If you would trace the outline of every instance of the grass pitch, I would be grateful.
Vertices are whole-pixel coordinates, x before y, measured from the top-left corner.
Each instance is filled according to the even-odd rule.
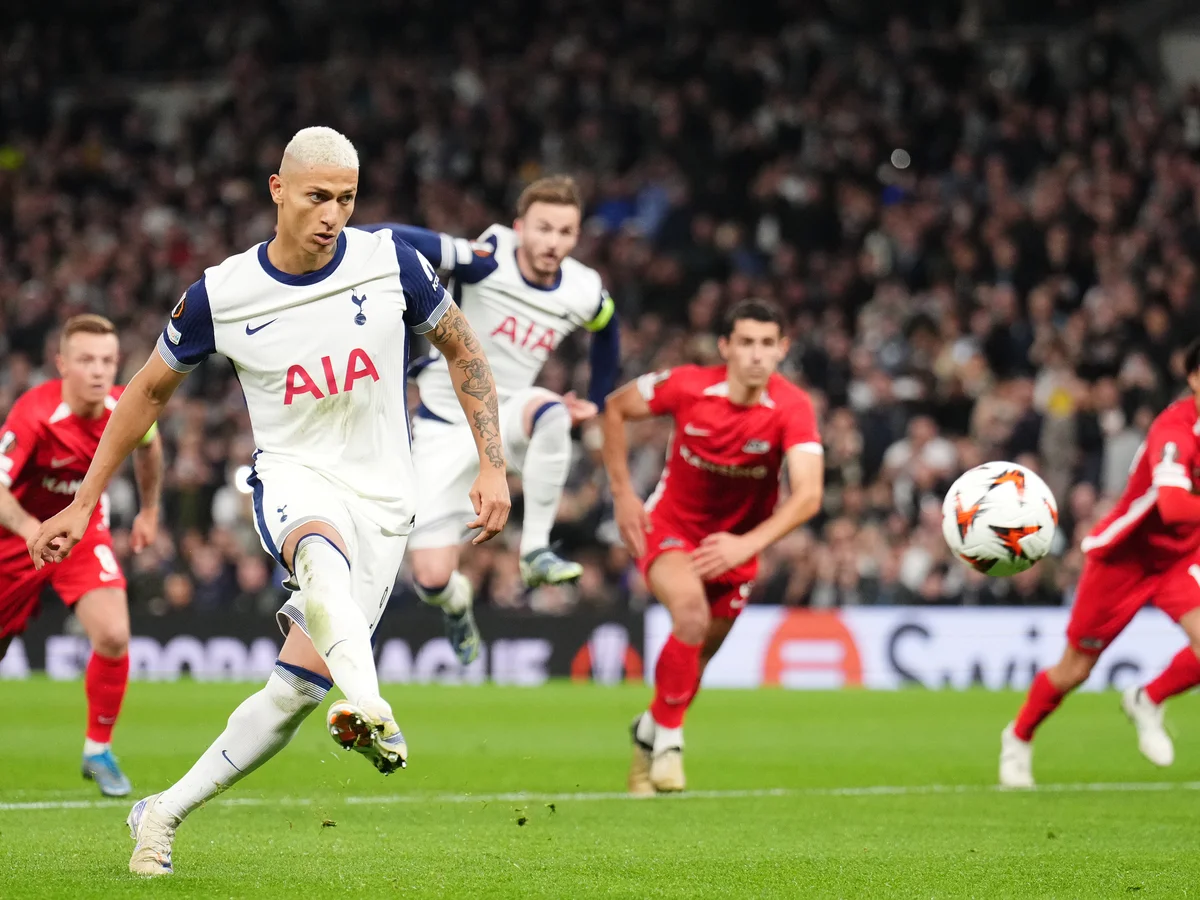
[[[77,776],[84,702],[80,684],[39,680],[0,684],[6,723],[0,731],[0,898],[245,897],[257,900],[327,896],[514,897],[1004,897],[1200,897],[1200,860],[1194,850],[1200,787],[1200,703],[1184,697],[1169,707],[1179,760],[1171,770],[1156,770],[1140,758],[1115,694],[1073,696],[1038,736],[1035,793],[1003,793],[994,789],[999,732],[1020,704],[1016,693],[702,692],[689,718],[687,758],[690,796],[630,801],[621,795],[629,754],[626,726],[648,697],[645,688],[558,684],[539,689],[390,686],[386,691],[410,742],[410,769],[384,779],[359,757],[337,750],[315,714],[284,753],[189,819],[178,832],[174,876],[144,882],[127,873],[126,801],[105,801]],[[130,690],[114,744],[140,798],[177,779],[222,728],[228,714],[256,685],[136,682]]]

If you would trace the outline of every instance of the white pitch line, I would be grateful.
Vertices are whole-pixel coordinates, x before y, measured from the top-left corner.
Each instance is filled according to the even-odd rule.
[[[634,797],[624,792],[516,792],[471,794],[437,793],[431,794],[351,795],[318,804],[311,798],[289,798],[235,797],[213,801],[219,806],[264,806],[299,807],[338,805],[451,804],[484,803],[586,802],[644,800],[667,800],[674,802],[689,800],[774,798],[903,796],[1007,793],[1026,794],[1051,793],[1125,793],[1183,791],[1200,791],[1200,781],[1176,782],[1059,783],[1039,785],[1034,791],[1008,791],[996,785],[898,785],[789,789],[698,790],[660,797]],[[0,803],[0,812],[124,808],[132,804],[126,800],[49,800]]]

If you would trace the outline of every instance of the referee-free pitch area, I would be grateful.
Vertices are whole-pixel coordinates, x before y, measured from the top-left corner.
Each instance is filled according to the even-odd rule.
[[[704,691],[689,714],[685,759],[692,792],[679,798],[627,799],[622,792],[629,755],[627,724],[646,699],[646,689],[560,683],[541,688],[390,686],[386,690],[410,744],[410,768],[385,779],[360,758],[337,749],[314,714],[287,750],[181,826],[174,853],[175,875],[147,883],[126,871],[132,845],[123,822],[131,802],[177,778],[221,730],[227,715],[256,685],[218,683],[136,683],[131,685],[114,746],[136,789],[130,802],[104,800],[77,775],[84,703],[79,683],[0,682],[4,723],[0,731],[0,897],[77,898],[174,897],[282,898],[411,896],[424,897],[1139,897],[1200,897],[1200,860],[1195,851],[1200,793],[1200,702],[1190,696],[1175,701],[1167,714],[1177,742],[1177,764],[1159,771],[1141,759],[1115,693],[1073,696],[1039,734],[1035,770],[1042,787],[1030,794],[995,790],[998,734],[1020,703],[1017,693]]]

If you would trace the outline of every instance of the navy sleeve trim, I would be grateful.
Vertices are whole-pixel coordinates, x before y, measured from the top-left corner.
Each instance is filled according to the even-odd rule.
[[[453,304],[451,297],[442,289],[443,298],[438,305],[423,322],[418,325],[411,326],[413,331],[418,334],[425,334],[432,330],[440,321]]]
[[[432,264],[416,249],[393,231],[401,285],[406,299],[405,321],[417,334],[425,334],[435,327],[454,302],[441,284]]]
[[[216,352],[215,345],[215,336],[205,278],[201,278],[190,286],[172,310],[167,323],[159,338],[158,347],[163,359],[176,371],[189,372],[206,358]]]
[[[164,334],[160,334],[156,346],[159,354],[167,365],[175,371],[184,374],[191,372],[198,366],[198,363],[187,364],[180,361],[171,349]]]
[[[482,240],[473,242],[460,239],[454,240],[456,264],[454,268],[454,274],[457,281],[464,284],[474,284],[483,280],[496,271],[498,264],[496,256],[498,241],[496,235],[489,235]]]
[[[606,397],[615,389],[620,372],[620,335],[617,317],[613,311],[604,327],[593,333],[589,357],[591,372],[588,395],[590,400],[603,411]]]

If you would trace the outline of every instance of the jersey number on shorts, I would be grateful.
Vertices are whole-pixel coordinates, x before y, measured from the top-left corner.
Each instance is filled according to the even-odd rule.
[[[101,581],[110,581],[115,580],[121,576],[121,571],[118,563],[112,550],[109,546],[103,544],[94,547],[94,553],[101,567],[102,572],[100,576]]]

